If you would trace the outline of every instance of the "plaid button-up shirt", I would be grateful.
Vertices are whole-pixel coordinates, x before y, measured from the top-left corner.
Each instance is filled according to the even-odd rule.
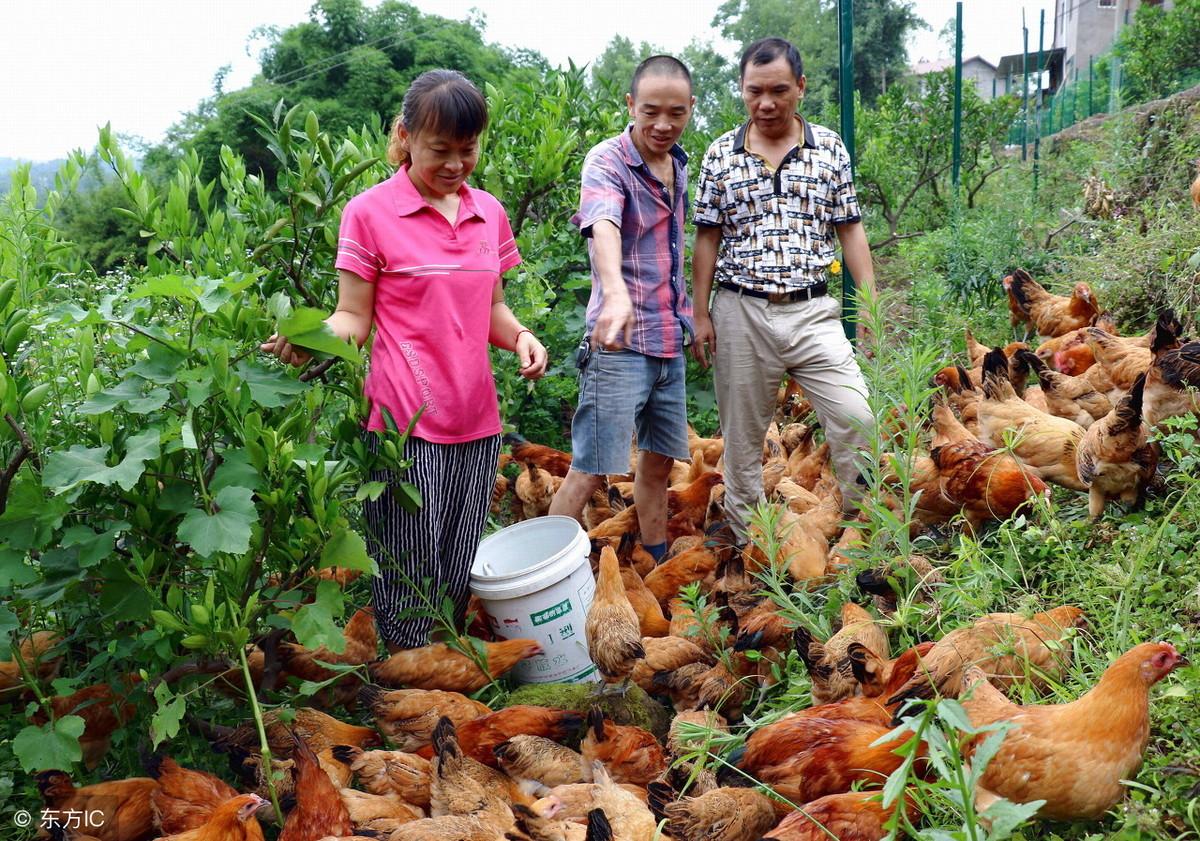
[[[804,120],[802,143],[790,150],[773,172],[762,158],[745,147],[749,123],[721,136],[710,145],[702,164],[693,218],[697,226],[721,227],[722,234],[714,280],[769,293],[788,292],[820,284],[835,256],[835,225],[860,221],[861,213],[853,184],[850,158],[839,136],[834,131]]]
[[[593,225],[607,219],[621,230],[622,274],[629,292],[635,321],[629,348],[647,356],[668,357],[682,355],[684,343],[693,333],[692,307],[683,278],[683,229],[688,205],[686,155],[677,144],[671,151],[674,167],[674,196],[670,196],[665,185],[653,174],[640,155],[628,129],[619,136],[603,141],[590,150],[582,167],[580,209],[572,219],[588,242],[593,284],[586,315],[586,328],[589,336],[604,303],[591,237]]]

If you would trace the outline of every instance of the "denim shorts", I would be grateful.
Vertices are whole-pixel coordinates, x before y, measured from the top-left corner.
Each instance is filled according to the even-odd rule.
[[[682,355],[668,358],[648,356],[629,350],[590,349],[582,345],[576,361],[580,370],[579,401],[572,423],[572,467],[581,472],[593,475],[625,474],[629,472],[631,443],[636,429],[638,449],[685,461],[689,460],[685,383],[685,360]]]

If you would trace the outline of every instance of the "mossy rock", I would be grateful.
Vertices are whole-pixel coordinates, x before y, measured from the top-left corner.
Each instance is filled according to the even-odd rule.
[[[608,718],[619,724],[638,726],[651,732],[661,740],[665,739],[673,715],[668,709],[645,693],[640,687],[631,684],[626,695],[597,695],[601,684],[581,683],[577,684],[551,683],[547,684],[528,684],[517,688],[508,697],[508,705],[526,704],[551,708],[577,711],[585,715],[593,705],[600,707]]]

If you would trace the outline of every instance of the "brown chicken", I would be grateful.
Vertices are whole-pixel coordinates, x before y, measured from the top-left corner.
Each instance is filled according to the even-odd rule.
[[[1112,391],[1127,392],[1139,375],[1145,373],[1154,359],[1151,349],[1125,343],[1118,337],[1093,327],[1087,330],[1088,343],[1095,356],[1097,366],[1112,384],[1113,389],[1108,392],[1109,400],[1119,399],[1120,395]],[[1093,369],[1088,369],[1088,378],[1096,382]],[[1104,384],[1103,380],[1098,380],[1100,385]]]
[[[540,468],[532,461],[526,461],[524,470],[517,476],[514,487],[515,494],[520,503],[522,519],[532,519],[546,515],[549,511],[556,488],[555,477],[547,471]]]
[[[1200,174],[1198,174],[1196,178],[1192,183],[1190,188],[1190,192],[1193,203],[1196,208],[1200,210]]]
[[[1089,285],[1085,283],[1076,283],[1069,297],[1053,295],[1040,285],[1024,270],[1018,269],[1012,275],[1011,294],[1039,335],[1045,337],[1055,337],[1076,329],[1088,326],[1101,310]]]
[[[678,636],[669,635],[656,638],[643,638],[644,658],[636,664],[631,676],[633,681],[648,693],[654,693],[656,689],[654,678],[656,674],[669,673],[691,664],[700,664],[705,670],[713,664],[713,655],[694,640]]]
[[[983,524],[990,521],[1007,519],[1028,505],[1031,499],[1048,494],[1047,485],[1007,452],[997,450],[981,441],[960,424],[946,405],[939,405],[934,408],[935,433],[930,458],[937,470],[942,498],[960,509],[970,533],[977,533]]]
[[[620,567],[620,573],[626,596],[638,617],[642,637],[661,637],[669,634],[669,621],[664,614],[662,605],[652,591],[647,588],[641,574],[633,565],[622,560]]]
[[[857,642],[880,658],[886,658],[889,648],[886,634],[869,613],[853,602],[846,601],[841,608],[841,628],[824,643],[817,641],[805,626],[798,626],[794,633],[795,648],[808,670],[812,686],[813,705],[819,705],[834,702],[855,694],[860,687],[854,677],[849,654],[849,647]]]
[[[538,781],[548,787],[583,782],[582,755],[548,738],[536,735],[517,735],[494,747],[494,754],[499,767],[511,777]]]
[[[214,808],[202,824],[193,828],[173,834],[165,834],[157,841],[263,841],[264,834],[255,815],[268,802],[258,795],[252,793],[240,795],[236,794]]]
[[[1021,614],[1001,613],[987,614],[970,625],[947,633],[920,661],[920,666],[909,680],[888,698],[887,704],[896,705],[909,698],[930,698],[937,694],[954,697],[961,687],[963,673],[968,667],[976,666],[986,673],[996,686],[1005,689],[1024,679],[1037,688],[1044,689],[1050,681],[1062,680],[1071,661],[1071,646],[1061,644],[1069,631],[1086,626],[1084,614],[1077,606],[1059,606],[1025,619]]]
[[[589,654],[607,683],[627,682],[637,661],[645,655],[638,615],[627,598],[616,553],[610,545],[601,549],[595,592],[586,619],[585,628]]]
[[[1050,415],[1031,406],[1016,395],[1007,376],[1007,363],[1001,351],[995,349],[985,359],[984,397],[979,407],[980,440],[996,448],[1006,448],[1006,437],[1012,441],[1011,450],[1029,470],[1043,480],[1075,490],[1085,490],[1078,476],[1075,458],[1076,449],[1086,430],[1071,421]]]
[[[827,565],[830,540],[838,533],[842,515],[840,503],[832,498],[824,498],[821,504],[802,515],[797,515],[786,509],[780,510],[776,522],[774,539],[781,545],[775,562],[784,566],[794,582],[823,578]],[[760,533],[757,524],[752,524],[750,539],[743,552],[743,561],[747,570],[757,571],[769,567],[771,559],[766,556],[763,547],[769,544],[768,538]]]
[[[339,788],[335,786],[323,768],[309,743],[294,730],[290,732],[293,742],[293,788],[295,796],[295,806],[288,814],[278,841],[316,841],[328,835],[349,835],[354,832],[348,811],[341,797]]]
[[[532,803],[533,799],[524,795],[515,781],[501,771],[478,762],[465,755],[461,748],[453,725],[448,718],[442,718],[435,729],[433,740],[435,756],[431,764],[430,817],[438,817],[448,815],[469,815],[475,812],[486,811],[502,814],[514,802]]]
[[[717,777],[723,784],[744,786],[753,784],[746,776],[770,787],[781,797],[792,803],[804,803],[826,795],[849,791],[854,783],[880,783],[905,761],[894,752],[914,736],[910,732],[889,740],[882,739],[891,732],[892,727],[853,719],[827,719],[791,715],[755,731],[727,760],[732,767],[723,767]]]
[[[756,841],[776,823],[776,812],[772,801],[764,795],[747,788],[721,787],[698,796],[684,797],[664,805],[654,816],[667,821],[666,830],[673,838],[694,841]],[[652,798],[651,805],[653,811],[656,802]]]
[[[370,830],[377,826],[384,825],[402,824],[425,818],[425,813],[423,809],[403,801],[392,794],[374,794],[350,788],[342,788],[339,793],[350,817],[351,824],[358,830]]]
[[[1046,411],[1050,414],[1073,421],[1085,429],[1112,410],[1111,404],[1106,396],[1096,391],[1091,381],[1056,371],[1047,366],[1038,356],[1028,351],[1021,351],[1019,355],[1030,367],[1038,377],[1046,403]]]
[[[265,798],[270,798],[271,788],[268,782],[268,773],[264,768],[261,754],[256,751],[249,752],[239,748],[231,751],[231,764],[244,781],[254,792]],[[293,759],[273,759],[270,766],[270,781],[274,783],[275,792],[280,800],[294,796],[295,764]],[[349,767],[335,758],[331,748],[326,748],[316,753],[319,764],[337,790],[349,785],[353,774]]]
[[[595,782],[592,792],[591,806],[596,810],[602,811],[611,825],[611,841],[651,841],[656,838],[657,823],[645,802],[644,796],[640,797],[630,792],[626,786],[619,784],[608,768],[599,762],[592,762],[587,771]],[[599,837],[588,836],[593,841],[600,841]]]
[[[885,808],[879,791],[857,791],[828,795],[805,804],[799,809],[790,813],[760,841],[831,841],[835,837],[839,841],[883,841],[890,832],[884,827],[894,814],[895,806]],[[915,820],[918,813],[915,802],[910,797],[905,804],[911,820]]]
[[[295,716],[290,725],[284,722],[277,711],[268,711],[262,716],[268,742],[274,757],[284,759],[291,758],[295,743],[292,730],[315,752],[326,752],[336,745],[353,745],[366,748],[382,745],[382,740],[377,732],[371,728],[349,724],[313,708],[301,707],[295,711]],[[252,720],[233,728],[205,725],[215,750],[222,752],[256,753],[261,747],[256,723]]]
[[[131,778],[94,784],[76,789],[68,775],[60,771],[47,771],[37,774],[37,784],[45,806],[56,814],[73,813],[89,815],[87,831],[101,841],[143,841],[156,835],[151,804],[152,793],[158,788],[158,782],[149,778]],[[39,837],[49,837],[44,829],[39,831]]]
[[[508,671],[520,661],[544,653],[538,642],[527,639],[478,642],[486,658],[486,671],[481,670],[473,659],[444,643],[435,643],[419,648],[403,650],[395,653],[385,660],[370,664],[369,671],[374,680],[386,686],[390,686],[469,693],[475,692]],[[465,640],[464,645],[473,646],[473,641]]]
[[[113,734],[131,720],[136,711],[136,706],[126,699],[132,684],[140,683],[140,677],[131,674],[126,680],[126,687],[117,691],[108,683],[93,684],[68,695],[56,695],[49,699],[55,720],[68,715],[76,715],[85,721],[85,729],[79,740],[84,766],[90,770],[97,767],[110,747]],[[44,725],[49,720],[44,709],[40,707],[31,717],[33,724]]]
[[[467,815],[449,815],[403,823],[392,828],[389,834],[382,836],[387,841],[507,841],[516,827],[511,808],[501,803],[492,803],[489,807]]]
[[[668,517],[673,518],[680,515],[698,529],[703,527],[711,495],[715,487],[723,483],[723,476],[717,472],[710,472],[702,475],[682,489],[668,489]]]
[[[413,751],[431,743],[433,730],[440,718],[447,715],[456,726],[489,713],[491,709],[486,705],[457,692],[417,689],[385,690],[375,685],[366,685],[360,690],[359,697],[371,712],[380,731],[402,751]]]
[[[367,792],[378,795],[394,795],[412,805],[427,808],[429,804],[431,772],[429,760],[412,753],[397,750],[393,751],[378,750],[366,751],[353,746],[334,746],[332,753],[333,757],[347,766]]]
[[[1158,461],[1158,446],[1148,443],[1148,430],[1142,419],[1143,389],[1146,377],[1142,375],[1135,382],[1128,395],[1121,399],[1109,414],[1092,425],[1077,448],[1077,467],[1081,481],[1087,486],[1089,494],[1089,517],[1094,520],[1101,516],[1109,499],[1119,499],[1127,503],[1136,503],[1154,476]]]
[[[167,756],[152,771],[159,784],[151,796],[151,805],[157,826],[163,834],[174,834],[197,828],[205,824],[217,808],[239,795],[234,788],[210,773],[183,768]]]
[[[605,719],[600,709],[593,706],[588,717],[589,728],[579,750],[590,768],[593,761],[601,761],[615,782],[635,784],[643,786],[666,770],[667,762],[662,748],[652,733],[637,727],[617,725]]]
[[[683,586],[695,581],[702,581],[715,572],[719,560],[715,552],[701,545],[666,559],[655,567],[645,578],[645,586],[652,593],[662,606],[669,605],[670,601],[676,597]]]
[[[1143,396],[1143,415],[1147,425],[1154,427],[1167,418],[1189,414],[1200,414],[1200,342],[1193,341],[1176,348],[1164,347],[1157,351],[1146,377]]]
[[[355,612],[344,629],[345,647],[342,653],[336,653],[325,647],[312,650],[296,643],[280,643],[277,649],[278,655],[286,672],[300,679],[318,683],[336,678],[339,674],[343,674],[341,683],[354,680],[354,676],[330,669],[321,664],[362,665],[374,660],[378,655],[378,641],[373,607],[365,607]]]
[[[57,675],[62,661],[62,656],[50,656],[52,651],[62,642],[62,637],[56,631],[42,630],[21,639],[11,659],[0,661],[0,703],[12,700],[19,692],[24,685],[18,655],[28,669],[42,681],[51,679]],[[0,653],[10,653],[5,641],[5,646],[0,649]]]
[[[1014,705],[976,669],[968,675],[969,690],[963,694],[963,705],[974,727],[1001,722],[1013,723],[976,788],[976,810],[982,811],[999,796],[1019,804],[1040,799],[1046,800],[1037,815],[1050,820],[1098,820],[1124,796],[1124,780],[1131,779],[1141,764],[1149,736],[1149,689],[1185,661],[1169,642],[1139,644],[1117,658],[1091,690],[1072,703],[1050,705]]]
[[[562,710],[530,705],[514,705],[463,723],[455,728],[458,742],[466,755],[485,765],[496,766],[497,760],[494,749],[512,737],[523,734],[544,737],[558,741],[567,741],[576,735],[584,720],[580,714],[570,710]]]
[[[913,676],[923,656],[933,647],[933,642],[926,642],[906,651],[894,660],[884,660],[859,643],[850,643],[849,654],[852,671],[862,690],[862,694],[857,694],[837,701],[816,706],[791,714],[800,717],[830,719],[848,719],[886,725],[891,722],[901,703],[888,704],[886,700]]]
[[[571,454],[546,446],[532,443],[515,434],[511,433],[505,436],[504,443],[509,444],[514,461],[527,465],[532,464],[556,477],[565,477],[570,468],[572,460]]]

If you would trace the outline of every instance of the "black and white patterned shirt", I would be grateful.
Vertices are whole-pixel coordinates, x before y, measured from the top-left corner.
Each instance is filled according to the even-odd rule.
[[[861,220],[861,213],[853,184],[850,157],[837,133],[803,119],[803,143],[789,151],[774,172],[763,158],[745,148],[748,123],[717,138],[709,147],[702,163],[693,218],[696,226],[721,227],[722,235],[714,280],[770,293],[791,291],[820,284],[835,256],[835,226]]]

